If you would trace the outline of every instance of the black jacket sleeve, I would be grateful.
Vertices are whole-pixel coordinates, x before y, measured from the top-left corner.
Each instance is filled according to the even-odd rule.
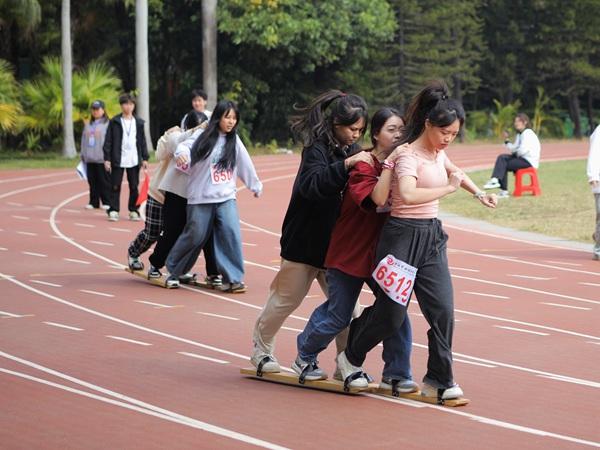
[[[140,140],[139,140],[141,147],[141,156],[143,161],[148,161],[149,157],[148,149],[145,135],[144,122],[143,120],[139,120],[138,125],[137,136],[139,136]]]
[[[298,176],[298,187],[300,195],[305,198],[319,200],[338,195],[343,189],[348,179],[348,174],[344,165],[344,159],[332,157],[330,157],[328,148],[318,145],[314,145],[304,149],[302,157],[301,167]]]
[[[112,156],[111,158],[112,150],[113,134],[114,126],[113,122],[109,121],[106,132],[105,139],[103,146],[104,161],[112,161]]]

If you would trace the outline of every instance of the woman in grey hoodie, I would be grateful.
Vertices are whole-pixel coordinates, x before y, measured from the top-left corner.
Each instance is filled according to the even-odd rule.
[[[108,175],[104,168],[103,146],[109,121],[109,118],[105,111],[105,105],[103,101],[99,100],[95,100],[91,105],[91,117],[90,122],[85,124],[82,134],[81,141],[81,159],[86,165],[87,179],[90,191],[89,202],[86,206],[86,209],[99,209],[101,200],[103,209],[108,209],[109,205],[109,197],[108,193],[109,181]]]

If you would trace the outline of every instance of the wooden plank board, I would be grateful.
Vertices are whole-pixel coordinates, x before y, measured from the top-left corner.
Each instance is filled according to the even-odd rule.
[[[349,391],[344,391],[344,383],[340,381],[332,379],[313,381],[307,381],[303,384],[300,384],[296,373],[281,372],[277,373],[263,373],[262,376],[258,376],[255,368],[243,368],[239,370],[241,374],[255,378],[267,381],[301,387],[348,394],[358,394],[362,392],[369,392],[370,389],[373,389],[378,385],[374,383],[370,384],[369,387],[363,388],[349,387]]]
[[[456,407],[463,406],[467,405],[470,401],[469,399],[462,397],[456,399],[442,400],[438,401],[438,399],[434,397],[428,397],[421,395],[421,392],[419,391],[411,393],[398,393],[397,397],[393,396],[391,389],[385,389],[377,387],[374,389],[368,391],[371,393],[384,396],[395,398],[403,398],[426,403],[433,404],[450,407]]]
[[[125,271],[141,278],[145,279],[148,283],[162,287],[168,289],[172,289],[166,285],[166,278],[167,278],[164,274],[159,278],[148,278],[147,273],[142,270],[133,270],[126,266]]]

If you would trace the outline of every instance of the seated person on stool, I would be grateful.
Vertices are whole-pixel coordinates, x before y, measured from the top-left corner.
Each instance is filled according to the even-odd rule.
[[[530,127],[530,121],[527,115],[523,113],[518,113],[514,120],[514,127],[518,133],[513,144],[508,139],[508,133],[505,132],[506,139],[504,143],[505,147],[510,151],[510,154],[502,154],[498,156],[493,170],[492,177],[484,186],[484,189],[489,189],[500,188],[501,190],[498,197],[505,198],[509,196],[507,188],[508,171],[515,172],[520,169],[531,167],[538,168],[539,164],[541,147],[540,142],[536,134]]]

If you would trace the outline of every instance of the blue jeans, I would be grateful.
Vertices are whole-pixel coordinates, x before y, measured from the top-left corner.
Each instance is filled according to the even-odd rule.
[[[377,286],[371,278],[365,279],[352,276],[336,269],[328,269],[326,275],[329,294],[329,298],[313,312],[304,330],[297,338],[298,355],[305,361],[310,362],[316,361],[318,354],[325,349],[334,338],[350,324],[353,310],[358,299],[362,287],[365,282],[374,290]],[[410,359],[412,343],[412,332],[409,320],[405,320],[403,325],[397,333],[383,341],[383,359],[385,364],[382,376],[397,379],[412,379],[410,364]]]
[[[243,281],[244,271],[240,228],[239,227],[239,218],[235,198],[221,203],[187,205],[187,216],[185,228],[168,255],[166,262],[166,267],[171,275],[178,277],[190,271],[195,263],[212,230],[214,245],[214,250],[218,272],[223,275],[224,283],[234,283]]]

